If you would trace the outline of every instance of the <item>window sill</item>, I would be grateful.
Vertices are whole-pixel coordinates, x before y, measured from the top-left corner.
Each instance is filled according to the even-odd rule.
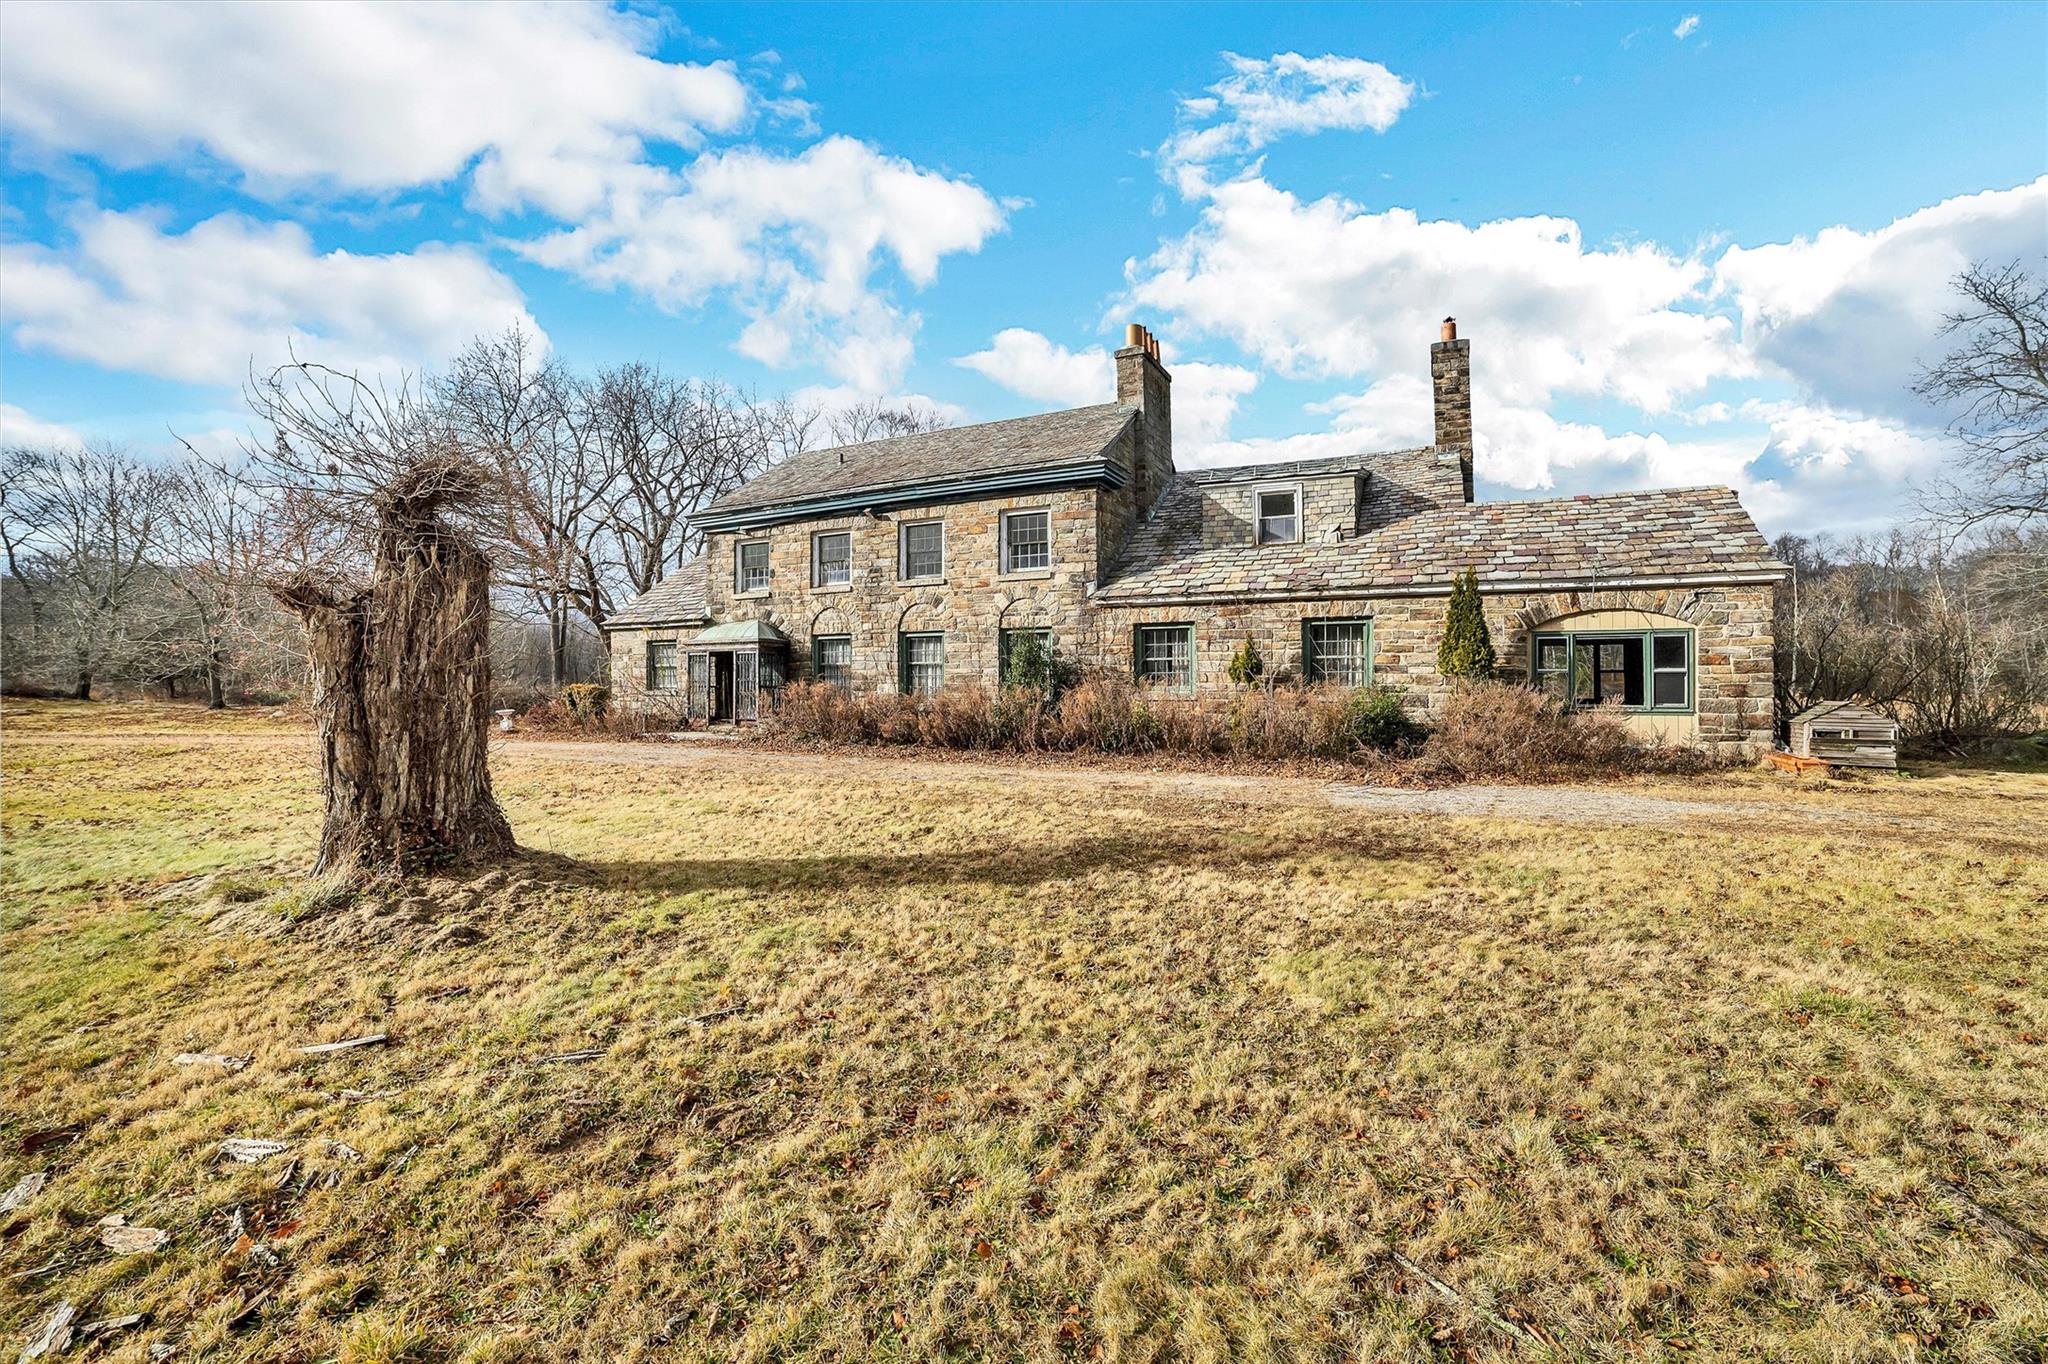
[[[898,584],[904,586],[944,586],[948,579],[942,574],[938,575],[919,577],[899,577]]]
[[[761,588],[751,590],[735,591],[732,597],[736,600],[752,600],[765,599],[773,593],[771,588]]]
[[[834,595],[847,593],[852,590],[852,583],[838,583],[834,584],[817,584],[812,587],[812,591],[816,594],[825,595]]]
[[[1055,570],[1049,567],[1040,569],[1014,570],[997,574],[998,581],[1048,580],[1054,576]]]

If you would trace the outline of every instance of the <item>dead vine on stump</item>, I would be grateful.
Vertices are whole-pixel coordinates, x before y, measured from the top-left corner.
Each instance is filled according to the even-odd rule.
[[[488,766],[490,563],[473,542],[439,516],[444,500],[459,493],[460,470],[449,463],[426,460],[392,482],[378,499],[374,555],[366,585],[337,596],[308,571],[275,586],[274,593],[304,624],[314,682],[325,812],[316,872],[350,875],[409,874],[441,862],[494,860],[516,849],[511,829],[494,797]]]

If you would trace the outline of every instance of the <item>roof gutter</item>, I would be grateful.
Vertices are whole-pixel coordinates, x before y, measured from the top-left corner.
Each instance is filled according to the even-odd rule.
[[[1087,459],[1020,470],[930,480],[884,488],[869,488],[830,496],[721,511],[713,507],[690,518],[693,528],[701,532],[747,530],[789,521],[860,512],[881,508],[1008,492],[1099,483],[1118,489],[1128,481],[1124,470],[1113,461],[1093,456]]]
[[[708,614],[699,616],[650,619],[635,619],[627,620],[609,619],[597,628],[604,634],[617,630],[638,630],[695,627],[711,624]]]
[[[1449,581],[1441,583],[1329,588],[1259,592],[1218,592],[1171,594],[1115,594],[1113,590],[1096,592],[1092,600],[1103,606],[1141,606],[1283,602],[1307,600],[1367,600],[1385,598],[1449,597],[1454,587]],[[1481,580],[1478,585],[1481,595],[1573,590],[1611,591],[1700,586],[1771,585],[1785,580],[1783,570],[1718,574],[1671,575],[1651,577],[1589,577],[1538,579]]]

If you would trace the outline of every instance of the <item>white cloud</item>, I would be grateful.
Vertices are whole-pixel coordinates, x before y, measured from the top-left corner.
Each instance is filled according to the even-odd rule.
[[[1702,18],[1697,14],[1687,14],[1673,30],[1673,36],[1682,42],[1700,28]]]
[[[661,186],[617,198],[590,220],[519,247],[530,258],[599,286],[632,288],[673,309],[694,306],[717,292],[732,297],[750,321],[739,343],[743,353],[772,366],[815,355],[840,379],[867,393],[898,384],[910,357],[916,322],[878,292],[875,275],[889,260],[917,287],[931,282],[944,255],[976,250],[1005,223],[1001,206],[972,182],[921,168],[847,137],[831,137],[792,157],[749,147],[705,154]]]
[[[731,131],[749,116],[750,95],[730,64],[672,64],[649,55],[659,32],[653,21],[600,5],[443,3],[411,6],[350,3],[211,5],[37,3],[19,0],[5,8],[0,77],[8,92],[0,124],[45,146],[135,168],[201,154],[238,171],[258,194],[309,188],[378,193],[448,183],[473,170],[471,194],[491,212],[532,205],[560,218],[579,215],[648,175],[644,152],[650,142],[695,148],[706,131]]]
[[[1895,487],[1904,480],[1920,478],[1936,470],[1949,449],[1937,436],[1880,419],[1859,416],[1793,402],[1752,400],[1742,405],[1741,416],[1764,421],[1770,435],[1764,454],[1794,468],[1821,475],[1854,470],[1857,477],[1877,476]]]
[[[0,446],[25,446],[39,448],[80,446],[85,443],[80,434],[68,426],[42,420],[16,405],[0,402]]]
[[[1024,397],[1053,406],[1087,406],[1115,400],[1115,365],[1108,348],[1097,346],[1074,352],[1029,329],[1011,328],[998,332],[987,349],[954,360]],[[1198,361],[1177,361],[1164,344],[1161,351],[1172,377],[1172,414],[1176,460],[1189,467],[1218,462],[1208,456],[1211,448],[1224,440],[1241,401],[1258,386],[1258,373],[1240,366]]]
[[[1423,221],[1407,209],[1372,211],[1338,196],[1305,202],[1253,174],[1207,188],[1197,226],[1150,257],[1127,265],[1129,304],[1170,313],[1203,332],[1227,338],[1279,372],[1298,377],[1350,377],[1422,372],[1441,317],[1453,313],[1482,350],[1474,380],[1494,402],[1538,406],[1560,393],[1616,398],[1657,413],[1718,377],[1744,374],[1752,368],[1727,319],[1698,312],[1709,273],[1704,262],[1645,243],[1588,246],[1572,220],[1553,217],[1505,219],[1473,226],[1453,221]]]
[[[741,133],[765,116],[808,130],[811,109],[792,94],[802,81],[764,56],[751,65],[670,63],[653,55],[661,22],[609,5],[379,5],[336,2],[224,6],[10,4],[0,45],[1,126],[25,143],[129,167],[206,160],[230,169],[256,195],[436,192],[458,187],[474,207],[494,216],[533,212],[562,230],[506,244],[590,284],[635,290],[672,310],[725,301],[743,318],[737,349],[769,366],[814,361],[867,392],[901,383],[918,321],[896,303],[886,263],[914,288],[930,284],[944,255],[975,249],[1004,223],[1005,208],[969,181],[920,168],[848,138],[828,138],[793,156],[742,145],[707,150],[707,137]]]
[[[1068,350],[1038,332],[1022,328],[1008,328],[998,332],[987,349],[954,359],[955,364],[975,371],[1023,397],[1059,407],[1079,407],[1111,401],[1116,393],[1112,362],[1105,347],[1092,347],[1079,352]]]
[[[1210,88],[1207,95],[1181,101],[1182,126],[1160,151],[1168,165],[1194,165],[1255,152],[1280,138],[1335,129],[1387,131],[1416,94],[1414,85],[1375,61],[1329,54],[1315,57],[1289,52],[1262,59],[1224,53],[1232,73]]]
[[[1715,288],[1741,312],[1744,345],[1826,405],[1920,421],[1931,419],[1909,391],[1921,364],[1939,358],[1941,318],[1956,306],[1952,277],[1973,261],[2025,261],[2038,270],[2048,261],[2048,176],[2025,186],[1954,197],[1868,233],[1838,226],[1784,243],[1725,250],[1714,268]]]
[[[439,364],[473,337],[516,324],[539,336],[540,330],[513,283],[469,250],[430,245],[408,254],[374,255],[317,251],[303,227],[223,213],[181,233],[165,233],[149,214],[99,211],[75,219],[76,247],[63,253],[30,243],[0,246],[0,268],[8,283],[0,299],[0,319],[20,345],[39,347],[108,367],[204,384],[236,384],[251,366],[282,362],[288,346],[332,366],[384,373]]]

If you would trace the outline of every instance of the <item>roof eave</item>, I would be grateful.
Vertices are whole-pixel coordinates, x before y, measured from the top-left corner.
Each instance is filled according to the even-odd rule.
[[[598,627],[602,633],[617,630],[684,628],[707,625],[711,622],[708,613],[694,616],[645,619],[609,619]]]
[[[1380,585],[1349,585],[1268,591],[1214,591],[1181,593],[1119,592],[1114,586],[1097,590],[1093,598],[1102,605],[1215,604],[1276,602],[1308,600],[1362,600],[1379,598],[1449,596],[1454,586],[1450,579],[1439,582]],[[1719,573],[1663,574],[1620,577],[1604,575],[1562,575],[1543,578],[1505,579],[1480,579],[1478,585],[1481,594],[1584,590],[1606,591],[1701,586],[1775,585],[1786,577],[1781,569]]]
[[[978,495],[1100,483],[1111,488],[1123,487],[1128,477],[1115,461],[1100,454],[1084,459],[1026,469],[939,478],[720,511],[714,505],[691,518],[692,527],[700,532],[756,529],[774,524],[918,503],[943,501]]]

